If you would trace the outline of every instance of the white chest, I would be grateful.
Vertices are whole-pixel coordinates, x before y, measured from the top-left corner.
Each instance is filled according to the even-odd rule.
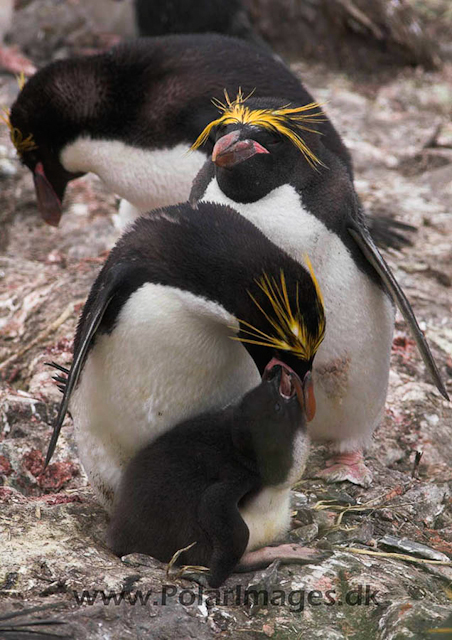
[[[279,187],[257,202],[245,204],[235,202],[226,197],[219,188],[216,180],[212,180],[202,200],[223,203],[233,207],[254,224],[271,240],[299,262],[304,263],[304,256],[307,254],[311,260],[325,300],[326,311],[331,315],[333,311],[344,306],[345,297],[350,293],[350,284],[355,286],[354,296],[352,300],[362,296],[362,284],[368,289],[367,284],[368,278],[362,274],[356,266],[348,250],[336,234],[332,233],[319,219],[304,208],[297,192],[292,186],[286,185]]]
[[[393,307],[387,295],[358,268],[349,251],[338,237],[304,207],[295,189],[289,185],[279,187],[257,202],[249,204],[236,203],[225,196],[218,186],[216,180],[212,180],[203,198],[204,201],[213,201],[231,206],[256,225],[271,240],[299,262],[303,263],[305,254],[309,256],[324,297],[326,317],[326,335],[314,361],[314,379],[316,384],[317,414],[310,426],[311,433],[315,438],[343,439],[366,435],[372,431],[379,419],[386,395],[389,370],[389,359],[394,321]]]
[[[240,514],[247,525],[249,530],[249,540],[245,553],[269,544],[281,538],[288,531],[290,524],[290,489],[285,486],[268,487],[264,489],[255,497],[243,506],[239,508]]]
[[[297,434],[293,443],[292,456],[292,466],[284,482],[276,486],[265,488],[251,500],[239,508],[241,515],[248,527],[250,534],[248,545],[246,551],[251,551],[280,539],[288,531],[290,524],[290,487],[300,479],[304,471],[309,453],[309,438],[305,431],[300,430]]]
[[[81,137],[64,148],[61,154],[61,162],[68,171],[77,172],[91,172],[96,174],[112,192],[125,199],[142,212],[187,201],[193,180],[205,161],[205,155],[199,151],[189,152],[189,145],[180,144],[168,149],[140,149],[116,140],[96,140],[89,137]]]
[[[219,305],[175,288],[147,283],[131,296],[121,311],[112,334],[99,336],[87,359],[80,381],[73,395],[70,408],[74,421],[80,458],[93,484],[101,493],[103,486],[114,492],[124,467],[137,450],[179,422],[206,411],[223,407],[236,400],[261,381],[258,371],[243,345],[229,338],[233,333],[230,327],[237,327],[237,321]]]

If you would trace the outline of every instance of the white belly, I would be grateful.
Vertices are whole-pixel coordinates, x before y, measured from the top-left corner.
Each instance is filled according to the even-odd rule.
[[[238,399],[261,381],[258,371],[243,345],[230,339],[231,331],[228,327],[237,326],[237,321],[220,306],[178,289],[148,283],[135,292],[121,310],[117,323],[111,335],[99,335],[86,361],[79,384],[73,394],[70,407],[73,418],[80,459],[102,502],[108,507],[126,464],[139,449],[179,422],[205,411],[220,408]]]
[[[311,260],[324,297],[326,314],[326,335],[315,359],[314,376],[317,405],[316,417],[309,425],[311,435],[317,439],[329,439],[337,441],[339,448],[347,449],[351,443],[365,444],[380,420],[386,396],[389,371],[389,362],[394,322],[394,309],[386,294],[357,267],[347,249],[337,235],[328,230],[325,225],[303,207],[299,196],[293,187],[285,185],[276,189],[256,203],[242,204],[234,202],[225,196],[213,179],[202,200],[229,204],[256,225],[271,240],[299,262],[304,262],[304,254],[308,255]]]
[[[245,553],[259,548],[269,544],[283,537],[290,527],[290,488],[284,485],[283,487],[268,487],[264,489],[252,500],[244,506],[239,508],[240,513],[248,527],[250,535],[247,547]]]
[[[240,513],[248,527],[250,534],[246,552],[262,547],[280,539],[286,534],[290,526],[290,489],[301,477],[304,471],[309,452],[310,441],[306,431],[300,430],[296,435],[293,443],[291,467],[284,482],[276,486],[263,488],[252,500],[239,508]]]
[[[99,176],[109,190],[128,201],[135,208],[134,215],[151,210],[187,201],[193,181],[206,159],[206,155],[199,151],[189,152],[189,144],[179,144],[172,148],[151,150],[136,148],[116,140],[96,140],[89,137],[81,137],[64,148],[61,154],[61,163],[70,172],[92,172]],[[133,216],[128,208],[127,217],[115,221],[115,225],[123,229]]]

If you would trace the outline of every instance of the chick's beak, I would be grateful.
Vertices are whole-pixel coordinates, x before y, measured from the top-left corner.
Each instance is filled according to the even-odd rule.
[[[58,226],[62,213],[62,204],[54,189],[45,174],[42,162],[37,162],[33,175],[36,194],[38,204],[38,208],[45,222],[52,226]]]
[[[305,412],[308,423],[314,418],[316,411],[316,402],[314,392],[314,386],[311,372],[309,371],[305,374],[303,382],[296,372],[289,366],[276,358],[274,358],[267,364],[263,376],[263,380],[267,379],[271,376],[271,372],[275,366],[281,367],[280,394],[286,397],[291,397],[296,393],[299,404]]]
[[[219,139],[215,144],[212,155],[212,160],[218,167],[229,168],[246,160],[257,154],[269,154],[268,150],[257,142],[251,139],[239,140],[240,135],[240,131],[234,131]]]

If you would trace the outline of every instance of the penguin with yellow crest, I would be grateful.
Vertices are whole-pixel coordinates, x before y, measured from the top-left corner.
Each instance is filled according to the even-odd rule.
[[[50,461],[67,409],[73,417],[79,457],[102,503],[109,510],[127,464],[138,451],[178,424],[206,412],[221,410],[242,398],[247,391],[258,386],[270,360],[280,363],[296,381],[297,396],[307,420],[313,419],[315,412],[314,388],[311,376],[312,364],[326,330],[322,295],[307,255],[302,264],[292,259],[265,237],[255,226],[229,207],[202,202],[196,211],[187,203],[151,212],[139,218],[113,249],[92,288],[80,319],[75,337],[73,362],[66,374],[57,377],[64,393],[47,457]],[[303,469],[309,439],[297,440],[292,454],[291,477],[294,482]],[[280,387],[283,395],[293,395],[287,376],[283,376]],[[269,509],[279,509],[277,502],[270,500]],[[286,504],[289,487],[281,489]]]
[[[386,399],[394,321],[394,301],[398,306],[409,324],[428,369],[441,394],[448,400],[447,391],[409,303],[371,238],[346,165],[324,145],[320,125],[324,117],[317,103],[299,104],[282,99],[246,97],[241,93],[232,101],[226,92],[224,104],[215,101],[220,113],[204,130],[193,145],[195,150],[209,140],[214,144],[211,160],[207,161],[195,180],[190,198],[193,205],[207,201],[231,206],[256,226],[273,242],[297,261],[302,262],[304,254],[309,254],[324,296],[327,327],[325,338],[317,354],[313,371],[317,400],[317,413],[308,427],[313,438],[330,442],[333,454],[319,475],[328,481],[346,480],[366,486],[371,483],[371,473],[364,463],[363,451],[381,418]]]

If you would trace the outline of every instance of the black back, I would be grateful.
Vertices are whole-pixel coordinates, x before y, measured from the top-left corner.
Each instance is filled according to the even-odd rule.
[[[309,272],[270,241],[250,222],[229,207],[211,203],[201,203],[195,210],[185,203],[149,213],[137,219],[131,229],[123,235],[113,249],[93,286],[80,319],[74,344],[75,352],[86,321],[90,316],[102,291],[109,285],[113,273],[120,273],[113,295],[97,331],[101,333],[112,332],[119,312],[131,294],[146,282],[151,282],[176,287],[208,300],[216,302],[237,318],[245,320],[270,332],[271,326],[248,294],[253,294],[267,313],[273,316],[270,304],[255,282],[265,274],[279,282],[282,269],[286,280],[289,296],[294,306],[297,286],[306,326],[314,333],[319,322],[316,291]],[[270,359],[271,351],[267,349],[265,364]]]

